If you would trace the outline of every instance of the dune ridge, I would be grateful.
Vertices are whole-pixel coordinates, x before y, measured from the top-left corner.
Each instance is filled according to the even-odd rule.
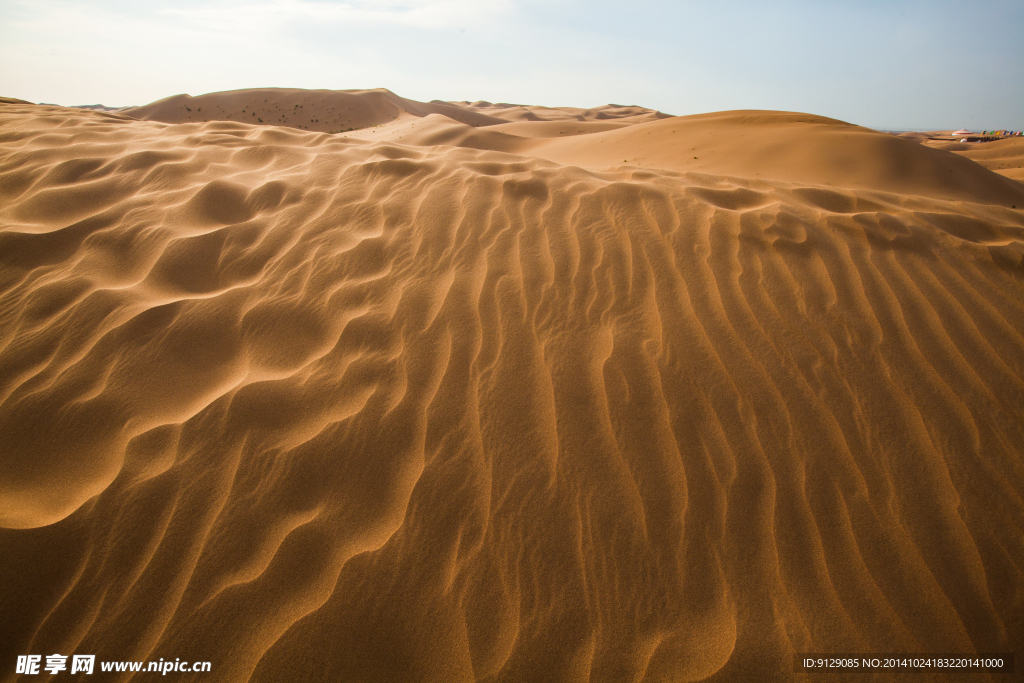
[[[982,143],[930,143],[929,146],[949,151],[969,159],[994,172],[1020,182],[1024,182],[1024,138],[1009,138],[1002,140],[998,140]]]
[[[953,135],[953,129],[943,131],[913,132],[896,133],[899,137],[910,140],[931,148],[952,152],[969,159],[996,173],[1017,181],[1024,181],[1024,141],[1019,137],[1011,137],[980,142],[978,137],[964,138]],[[964,141],[969,139],[976,142]]]
[[[146,105],[121,109],[125,114],[139,119],[175,123],[218,121],[235,121],[251,124],[257,123],[325,132],[339,132],[356,130],[435,115],[472,127],[500,125],[512,122],[573,121],[593,123],[618,120],[634,124],[664,118],[670,115],[636,106],[607,105],[590,109],[541,107],[503,104],[431,101],[425,103],[401,97],[384,88],[365,90],[316,90],[277,88],[263,88],[210,93],[195,97],[185,94],[176,95]]]
[[[625,119],[609,122],[524,122],[476,128],[439,116],[395,122],[381,127],[368,136],[358,131],[345,135],[426,146],[445,145],[515,153],[593,169],[623,166],[803,183],[840,188],[878,190],[948,199],[1001,203],[1012,208],[1024,207],[1024,185],[956,155],[846,122],[793,112],[733,111],[636,121]]]
[[[597,170],[623,165],[681,172],[695,172],[892,192],[1024,206],[1024,188],[1019,181],[1020,144],[1012,140],[978,146],[890,135],[830,118],[797,112],[733,111],[677,117],[638,106],[608,105],[593,108],[547,107],[485,102],[416,102],[385,90],[314,90],[267,88],[212,93],[199,96],[177,95],[143,106],[118,110],[135,118],[173,123],[229,121],[321,131],[357,138],[426,146],[455,146],[532,156]]]
[[[968,161],[921,147],[939,168],[893,190],[813,182],[605,163],[604,151],[583,165],[465,146],[365,139],[229,121],[167,123],[4,100],[0,107],[0,416],[0,605],[0,662],[31,652],[88,652],[108,661],[173,657],[213,661],[210,681],[698,681],[791,680],[794,651],[1017,652],[1024,637],[1024,207],[1013,208],[1015,185],[992,184]],[[640,135],[671,118],[582,136]],[[792,125],[849,128],[813,118]],[[533,139],[565,145],[580,138]]]

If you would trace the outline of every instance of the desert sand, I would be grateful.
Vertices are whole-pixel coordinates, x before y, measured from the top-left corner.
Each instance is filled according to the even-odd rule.
[[[952,152],[970,159],[986,168],[1004,176],[1020,181],[1024,181],[1024,140],[1020,137],[1005,137],[1001,139],[993,139],[980,142],[987,136],[973,135],[971,141],[961,135],[954,135],[955,131],[932,131],[899,133],[899,137],[914,141],[932,148]]]
[[[997,173],[1016,180],[1024,182],[1024,138],[1017,137],[1000,140],[995,140],[981,144],[971,143],[931,143],[929,146],[950,151],[972,160],[985,167]]]
[[[675,117],[640,107],[556,108],[482,102],[415,102],[387,92],[265,89],[172,98],[112,113],[0,100],[0,680],[14,680],[17,655],[88,653],[100,660],[204,659],[213,665],[202,681],[670,681],[849,680],[850,675],[793,673],[798,652],[1014,653],[1024,661],[1024,185],[992,164],[1022,153],[1011,145],[950,151],[811,114],[749,111]],[[856,674],[855,680],[1005,680],[1000,674]],[[133,680],[126,672],[94,680]]]

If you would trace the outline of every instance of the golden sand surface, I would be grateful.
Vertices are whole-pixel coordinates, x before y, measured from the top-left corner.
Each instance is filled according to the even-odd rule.
[[[267,90],[176,97],[116,114],[0,99],[0,662],[0,680],[13,680],[16,655],[89,653],[101,660],[187,659],[213,662],[203,681],[672,681],[849,680],[849,676],[793,673],[798,652],[1013,653],[1024,662],[1024,186],[961,155],[823,117],[785,112],[732,112],[677,118],[638,107],[552,108],[474,102],[418,103],[384,91]],[[1005,680],[996,674],[857,674],[856,680]],[[95,680],[153,680],[147,673]]]
[[[968,138],[952,135],[956,131],[905,132],[899,136],[919,143],[932,148],[951,152],[972,160],[986,168],[1006,177],[1019,181],[1024,181],[1024,138],[1014,136],[983,141],[977,137],[975,142],[960,142]]]
[[[995,172],[1018,181],[1024,182],[1024,138],[1018,137],[979,143],[950,143],[942,144],[932,143],[931,146],[950,151],[969,159]]]

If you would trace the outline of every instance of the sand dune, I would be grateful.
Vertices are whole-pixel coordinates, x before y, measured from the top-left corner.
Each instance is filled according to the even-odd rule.
[[[740,111],[677,117],[637,106],[608,105],[592,108],[550,107],[484,102],[420,102],[401,97],[385,89],[340,91],[269,88],[212,93],[195,97],[181,94],[139,107],[110,108],[90,104],[140,119],[173,123],[228,121],[279,126],[422,145],[448,145],[537,156],[562,163],[598,168],[627,164],[677,171],[693,171],[905,192],[926,188],[931,195],[946,198],[970,197],[988,191],[987,201],[1016,201],[1020,192],[1015,184],[1001,185],[972,166],[955,161],[947,155],[932,155],[872,130],[821,117],[788,112]],[[995,172],[1018,181],[1024,179],[1024,144],[1010,139],[981,147],[951,142],[934,142],[927,133],[906,133],[900,139],[964,156]],[[572,142],[535,144],[532,139],[569,137],[616,132],[604,137]],[[640,124],[652,124],[632,130],[619,130]]]
[[[431,114],[441,114],[467,125],[489,125],[507,122],[473,110],[442,102],[422,103],[400,97],[385,89],[345,91],[270,88],[212,93],[196,97],[177,95],[143,106],[123,110],[126,114],[139,119],[175,123],[217,121],[236,121],[251,124],[259,123],[326,132],[365,128],[391,122],[401,117],[422,117]]]
[[[619,121],[637,123],[669,117],[662,113],[640,107],[607,106],[590,109],[530,107],[476,103],[434,101],[425,103],[403,98],[385,89],[340,91],[269,88],[211,93],[195,97],[184,94],[169,97],[147,105],[122,109],[124,113],[135,118],[170,123],[229,121],[290,127],[321,132],[341,132],[357,130],[436,115],[473,127],[498,125],[523,120],[535,121],[600,122]]]
[[[0,663],[28,653],[96,653],[98,660],[208,659],[208,681],[791,681],[794,652],[1013,652],[1024,654],[1024,187],[954,154],[819,117],[779,113],[735,113],[648,120],[610,130],[539,135],[549,124],[602,122],[597,113],[538,120],[485,103],[412,105],[385,90],[338,95],[278,90],[168,99],[135,110],[130,116],[0,100],[0,602]],[[292,117],[290,127],[179,118],[202,105],[202,116]],[[380,126],[356,136],[306,132],[292,108],[321,126]],[[533,136],[504,126],[548,125]],[[914,680],[953,680],[938,672]]]
[[[619,129],[640,122],[631,118],[622,120],[604,121],[547,121],[511,122],[487,127],[487,132],[497,132],[529,138],[548,138],[583,135]]]
[[[564,163],[582,163],[589,166],[614,165],[625,163],[671,170],[782,180],[850,188],[876,189],[905,194],[916,194],[948,199],[968,199],[1024,206],[1021,183],[1006,181],[962,159],[873,130],[822,117],[786,112],[737,111],[673,118],[601,134],[601,144],[577,144],[577,140],[550,141],[540,155]]]
[[[806,183],[842,188],[879,190],[941,198],[991,202],[1024,207],[1024,186],[993,174],[982,167],[954,155],[872,130],[821,117],[783,112],[724,112],[712,114],[671,118],[595,131],[546,122],[505,124],[478,129],[440,118],[417,121],[415,128],[393,125],[376,132],[375,138],[422,145],[444,144],[517,153],[593,169],[625,166]],[[529,127],[544,126],[543,131],[531,135]]]
[[[740,111],[633,122],[629,118],[610,122],[526,121],[476,128],[439,115],[395,121],[373,130],[345,133],[348,137],[389,141],[424,146],[444,145],[514,153],[597,170],[621,166],[815,184],[833,188],[866,189],[954,200],[993,202],[1011,207],[1024,206],[1024,185],[994,174],[973,160],[869,129],[826,118],[797,113]],[[991,165],[1006,164],[1005,157],[1018,151],[1007,146],[1005,152],[997,152]]]
[[[385,89],[336,91],[270,88],[212,93],[196,97],[183,94],[174,96],[143,106],[119,109],[134,118],[171,123],[229,121],[290,127],[332,133],[355,131],[358,136],[368,134],[368,129],[383,126],[407,127],[420,119],[441,117],[448,122],[456,122],[469,127],[499,126],[501,131],[528,137],[547,137],[605,130],[667,118],[667,114],[636,106],[607,105],[590,109],[541,107],[481,102],[420,102],[400,97]],[[573,133],[558,131],[572,129]]]
[[[591,122],[616,120],[638,122],[669,118],[668,114],[632,105],[619,105],[611,104],[587,109],[568,107],[551,107],[509,104],[494,104],[484,101],[476,102],[452,102],[451,104],[470,109],[511,122],[568,121]]]
[[[965,157],[996,173],[1018,181],[1024,181],[1024,139],[1016,137],[980,142],[962,142],[956,136],[952,135],[954,131],[901,132],[898,136],[932,148],[951,152]]]
[[[956,148],[945,147],[950,151],[967,158],[997,173],[1018,181],[1024,181],[1024,138],[1017,137],[977,144],[961,143],[952,143]]]

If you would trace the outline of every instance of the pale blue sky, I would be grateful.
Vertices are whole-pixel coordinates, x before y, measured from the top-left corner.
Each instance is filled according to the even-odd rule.
[[[714,2],[628,2],[561,0],[217,0],[189,1],[99,0],[0,0],[0,95],[61,104],[143,104],[169,95],[266,86],[343,89],[385,87],[412,99],[485,100],[553,105],[640,104],[677,115],[745,108],[807,111],[882,129],[1024,128],[1024,3],[1020,0],[859,0],[718,0]]]

